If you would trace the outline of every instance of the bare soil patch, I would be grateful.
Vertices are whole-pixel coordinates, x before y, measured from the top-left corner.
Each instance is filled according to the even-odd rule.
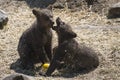
[[[76,76],[72,77],[70,74],[66,74],[62,76],[60,76],[59,74],[53,73],[58,76],[54,77],[44,77],[40,76],[36,73],[39,73],[36,71],[34,76],[36,80],[68,80],[66,79],[75,80],[81,80],[79,79],[86,80],[120,80],[120,25],[120,19],[115,19],[109,20],[102,14],[95,13],[88,10],[84,10],[73,12],[72,12],[68,9],[54,9],[53,11],[55,20],[58,15],[64,21],[72,26],[73,30],[77,33],[78,37],[75,39],[80,43],[81,43],[85,44],[90,47],[91,47],[97,52],[100,59],[100,64],[98,68],[91,72],[86,74],[72,74]],[[9,20],[7,26],[4,28],[5,29],[0,31],[0,79],[5,76],[9,74],[16,73],[14,70],[10,69],[11,64],[15,62],[16,62],[19,57],[16,49],[17,49],[18,42],[21,35],[23,31],[24,31],[34,22],[35,18],[31,11],[32,10],[25,1],[9,0],[1,0],[0,3],[0,8],[8,13]],[[54,46],[57,45],[57,37],[54,31],[53,32],[54,36],[53,40],[53,44]],[[66,76],[69,76],[69,78],[64,77]]]

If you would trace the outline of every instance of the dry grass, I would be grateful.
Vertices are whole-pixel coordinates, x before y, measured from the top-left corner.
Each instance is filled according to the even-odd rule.
[[[47,77],[49,78],[41,77],[36,77],[36,79],[41,80],[68,80],[66,79],[75,80],[81,80],[79,79],[86,80],[120,80],[120,36],[120,21],[119,19],[111,20],[106,19],[106,18],[104,15],[100,16],[99,14],[95,13],[85,10],[77,12],[70,12],[70,10],[64,10],[66,9],[60,10],[56,10],[55,8],[54,13],[54,18],[58,17],[58,16],[62,18],[63,20],[64,21],[72,25],[72,27],[74,30],[78,35],[79,36],[75,39],[80,43],[83,43],[95,49],[98,54],[100,59],[100,63],[99,67],[95,70],[87,74],[78,75],[74,77],[70,78],[58,77]],[[10,69],[10,65],[18,59],[19,57],[17,53],[17,47],[19,38],[24,30],[28,28],[34,21],[35,19],[32,13],[31,14],[31,10],[28,6],[25,1],[20,2],[12,0],[11,0],[12,1],[7,3],[5,2],[4,5],[0,6],[0,8],[4,10],[8,13],[9,19],[8,25],[4,28],[6,29],[0,31],[0,80],[4,75],[15,73],[14,71]],[[53,42],[54,46],[55,46],[57,42],[56,35],[55,35],[53,39],[54,43]],[[6,0],[6,1],[10,1],[10,0]],[[55,32],[52,33],[55,34]]]

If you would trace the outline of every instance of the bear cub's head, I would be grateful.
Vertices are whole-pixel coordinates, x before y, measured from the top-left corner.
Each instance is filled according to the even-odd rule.
[[[58,37],[66,39],[71,39],[76,37],[77,35],[74,31],[73,33],[71,26],[62,21],[59,17],[56,19],[57,26],[52,27],[53,31],[54,29],[58,35]]]
[[[53,18],[52,7],[50,7],[48,8],[39,10],[37,9],[33,9],[32,12],[35,16],[37,20],[37,24],[39,25],[40,23],[40,27],[49,28],[51,28],[52,27],[54,23]]]

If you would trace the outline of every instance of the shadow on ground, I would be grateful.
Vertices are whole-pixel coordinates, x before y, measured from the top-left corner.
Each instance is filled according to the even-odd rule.
[[[27,70],[23,69],[22,68],[20,64],[20,60],[18,59],[17,61],[11,64],[10,69],[14,70],[15,72],[24,74],[32,76],[35,76],[36,72],[35,70],[31,69]]]
[[[40,69],[41,71],[41,66],[40,66],[35,69],[31,69],[27,70],[21,68],[20,62],[19,58],[17,61],[11,64],[10,69],[14,70],[15,72],[20,73],[31,76],[37,76],[35,75],[39,76],[37,75],[41,76],[43,75],[39,75]],[[57,74],[53,74],[52,77],[61,77],[68,78],[72,78],[78,75],[83,75],[88,73],[91,72],[97,68],[91,68],[93,69],[86,70],[82,69],[84,70],[78,70],[77,72],[73,72],[67,71],[63,69],[63,70],[58,72]]]
[[[64,72],[60,72],[60,74],[56,74],[51,77],[58,77],[71,78],[75,77],[79,75],[82,75],[87,74],[95,70],[97,68],[91,68],[93,69],[85,70],[81,70],[74,72],[68,72],[70,71],[66,72],[62,71]]]

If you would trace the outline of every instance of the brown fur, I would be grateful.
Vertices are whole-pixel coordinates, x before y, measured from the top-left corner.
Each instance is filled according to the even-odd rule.
[[[32,25],[32,26],[25,31],[22,35],[19,41],[18,48],[18,52],[20,56],[21,64],[24,67],[22,68],[26,68],[33,67],[34,64],[39,62],[41,61],[43,63],[48,62],[47,56],[48,57],[50,61],[52,57],[51,45],[52,46],[51,42],[52,38],[52,34],[51,29],[54,23],[53,20],[53,15],[51,11],[52,10],[47,9],[37,10],[38,9],[33,9],[32,11],[36,18],[36,20]]]
[[[98,58],[96,54],[92,49],[87,47],[84,45],[79,45],[75,39],[73,39],[77,36],[76,33],[73,32],[70,26],[62,21],[61,20],[60,18],[57,18],[56,22],[57,24],[58,25],[52,28],[56,31],[56,32],[58,35],[58,45],[54,50],[54,55],[52,60],[50,64],[50,66],[47,71],[45,75],[50,76],[53,71],[57,68],[61,66],[61,62],[63,65],[64,66],[65,66],[67,70],[74,72],[78,72],[82,70],[90,69],[94,67],[96,68],[99,64],[99,62]]]

